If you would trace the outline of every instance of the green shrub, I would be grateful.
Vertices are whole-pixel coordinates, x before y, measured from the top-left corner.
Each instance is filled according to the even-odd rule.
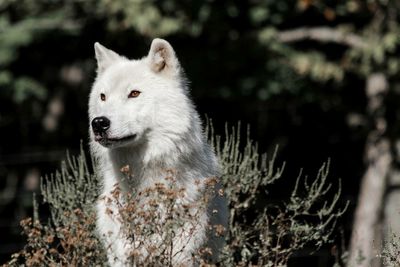
[[[226,241],[220,259],[220,266],[285,266],[292,254],[310,244],[317,249],[329,241],[337,220],[347,208],[335,208],[341,193],[340,182],[338,190],[331,200],[327,200],[327,195],[332,186],[327,181],[329,161],[321,167],[316,178],[310,182],[301,175],[296,179],[290,198],[279,205],[264,205],[268,201],[267,190],[268,186],[281,178],[285,166],[275,167],[276,150],[270,159],[264,154],[259,154],[257,144],[248,138],[244,145],[240,144],[240,127],[226,130],[224,138],[214,134],[211,126],[208,131],[210,142],[213,146],[221,164],[222,172],[220,179],[229,202],[230,217],[228,231],[218,226],[213,226],[216,234],[224,234]],[[99,184],[98,177],[88,166],[85,155],[83,151],[76,157],[68,155],[60,170],[53,175],[42,180],[41,192],[44,202],[50,206],[50,222],[41,222],[37,215],[21,222],[27,241],[25,249],[13,255],[7,266],[38,266],[81,265],[100,266],[106,265],[106,252],[99,241],[95,228],[95,214],[93,205],[97,200]],[[125,229],[133,241],[132,261],[139,265],[144,264],[151,266],[171,266],[171,245],[177,224],[183,225],[194,218],[193,207],[176,208],[183,189],[176,187],[172,171],[171,177],[166,177],[166,183],[159,184],[142,192],[135,192],[123,197],[125,205],[119,201],[121,192],[117,185],[114,192],[115,199],[108,200],[118,205],[122,220],[129,223]],[[147,202],[139,204],[135,201],[135,194],[146,194],[151,196]],[[161,215],[156,213],[158,205],[168,206],[166,218],[158,219]],[[195,257],[205,266],[204,256],[209,251],[203,247]],[[208,194],[204,194],[195,210],[205,207],[208,200]],[[137,232],[154,237],[138,241]],[[141,257],[140,252],[145,247],[148,257]],[[207,182],[213,190],[216,182]],[[158,243],[147,242],[158,238]]]

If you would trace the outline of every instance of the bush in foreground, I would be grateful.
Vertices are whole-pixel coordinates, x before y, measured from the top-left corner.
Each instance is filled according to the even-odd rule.
[[[285,266],[292,255],[306,246],[312,246],[317,249],[329,242],[337,220],[347,208],[336,208],[340,195],[340,185],[332,199],[326,200],[332,184],[327,183],[329,162],[323,165],[313,181],[309,181],[301,175],[295,180],[290,198],[280,204],[268,205],[267,188],[281,177],[285,165],[277,168],[275,162],[276,152],[269,160],[266,154],[259,155],[256,144],[248,138],[241,150],[239,125],[237,130],[226,129],[224,138],[217,136],[210,130],[209,139],[215,150],[222,166],[222,175],[219,179],[223,189],[216,192],[227,196],[230,208],[229,229],[214,225],[209,227],[214,234],[225,236],[226,244],[222,250],[219,262],[221,266]],[[67,155],[67,161],[63,162],[60,171],[42,180],[41,192],[44,202],[50,206],[50,219],[46,222],[40,221],[36,207],[34,218],[24,219],[21,224],[28,241],[23,250],[13,255],[7,266],[49,266],[80,265],[101,266],[106,265],[106,250],[102,246],[95,230],[95,213],[93,205],[97,198],[99,190],[98,176],[89,167],[83,152],[77,157]],[[185,207],[179,200],[183,190],[176,185],[172,170],[171,176],[166,178],[166,182],[145,190],[122,196],[123,202],[113,203],[119,205],[121,219],[127,223],[125,229],[132,242],[132,263],[151,266],[172,266],[173,253],[171,243],[177,234],[176,228],[194,219],[197,213],[193,211],[206,207],[210,190],[215,190],[216,180],[209,179],[196,207]],[[203,265],[208,264],[207,259],[208,247],[203,247],[193,257]],[[135,194],[148,194],[147,203],[135,203]],[[115,193],[116,199],[109,199],[110,203],[120,200],[121,192],[116,184]],[[158,214],[160,204],[167,208],[167,214]],[[140,239],[140,235],[152,237]],[[197,225],[188,225],[189,229],[193,228]],[[120,170],[126,172],[130,169]]]

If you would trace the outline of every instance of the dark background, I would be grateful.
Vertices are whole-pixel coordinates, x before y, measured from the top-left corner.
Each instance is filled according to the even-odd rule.
[[[212,118],[217,133],[223,134],[225,123],[236,125],[238,121],[251,127],[251,138],[259,143],[260,151],[270,153],[279,145],[278,163],[287,162],[283,179],[275,185],[268,198],[272,201],[283,200],[302,167],[311,178],[315,176],[322,163],[331,158],[330,178],[335,188],[342,179],[342,196],[339,206],[350,200],[349,209],[338,225],[334,235],[336,246],[349,241],[352,221],[359,185],[365,169],[364,150],[366,139],[372,128],[366,109],[366,79],[374,72],[383,73],[389,82],[389,92],[384,103],[384,116],[387,121],[386,135],[395,147],[398,133],[400,111],[398,107],[400,90],[399,75],[400,62],[399,55],[400,32],[398,27],[400,6],[399,1],[356,1],[281,0],[193,1],[61,0],[15,1],[5,0],[0,2],[0,230],[0,263],[24,245],[18,221],[31,214],[32,192],[39,192],[39,177],[55,171],[67,150],[78,154],[81,139],[87,150],[88,132],[87,105],[89,92],[95,75],[95,65],[93,43],[97,41],[123,55],[134,58],[145,56],[154,37],[163,37],[172,44],[191,83],[192,96],[201,114]],[[290,266],[332,266],[331,244],[309,257],[307,250],[296,255]],[[284,34],[297,29],[316,29],[331,30],[327,37],[297,38],[292,42],[284,38]],[[348,43],[345,38],[332,38],[332,31],[358,38],[362,45]]]

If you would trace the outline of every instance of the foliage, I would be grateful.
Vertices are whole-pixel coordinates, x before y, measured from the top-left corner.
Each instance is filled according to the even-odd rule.
[[[275,165],[276,151],[268,161],[267,155],[258,153],[257,145],[248,136],[242,152],[240,148],[240,124],[236,131],[234,128],[230,131],[226,129],[224,143],[219,135],[211,139],[222,165],[223,173],[221,178],[230,204],[230,218],[229,231],[221,262],[223,266],[248,266],[252,264],[259,266],[285,266],[292,254],[309,245],[317,250],[324,244],[329,242],[337,220],[345,211],[346,207],[341,210],[335,207],[341,193],[340,185],[338,190],[331,201],[327,201],[327,194],[332,186],[326,182],[329,168],[329,162],[321,167],[315,180],[310,183],[300,175],[296,180],[290,199],[278,205],[265,205],[267,190],[267,186],[272,184],[280,178],[284,169],[284,165],[278,169]],[[255,214],[255,219],[250,214]],[[319,203],[324,199],[323,204]]]
[[[391,232],[391,237],[387,240],[384,241],[384,245],[383,247],[382,254],[380,255],[383,260],[383,262],[382,260],[384,266],[392,267],[399,266],[400,262],[400,237],[398,233]]]
[[[78,266],[85,265],[96,266],[104,264],[106,261],[105,254],[96,233],[96,217],[93,205],[98,197],[99,189],[97,175],[90,170],[83,150],[81,146],[81,152],[77,157],[71,156],[67,152],[67,160],[61,163],[61,169],[54,174],[43,179],[41,185],[41,194],[43,201],[49,205],[50,215],[50,221],[46,223],[40,220],[38,206],[34,204],[34,218],[28,218],[21,221],[21,225],[23,229],[23,233],[27,238],[27,243],[22,251],[12,255],[12,259],[6,266],[20,266],[21,263],[25,266],[45,266],[64,266],[69,265]]]
[[[213,194],[225,194],[229,201],[230,217],[228,232],[221,225],[210,226],[216,235],[224,235],[227,240],[219,260],[223,266],[285,266],[291,255],[308,245],[312,245],[317,249],[330,241],[337,220],[347,208],[339,209],[335,207],[340,196],[340,187],[329,202],[327,195],[332,186],[326,182],[330,163],[323,165],[318,173],[317,178],[310,183],[299,174],[289,200],[279,204],[262,204],[268,201],[266,188],[280,178],[284,167],[275,168],[275,153],[271,159],[258,153],[257,145],[248,138],[243,150],[241,148],[239,130],[226,131],[226,139],[215,135],[211,132],[210,141],[214,146],[221,163],[223,172],[220,180],[224,192],[217,188],[215,179],[206,179],[205,186],[199,186],[202,197],[192,207],[182,203],[181,197],[185,190],[176,186],[173,170],[164,182],[138,192],[133,192],[126,195],[116,186],[111,198],[104,201],[119,208],[119,217],[115,218],[110,208],[110,218],[121,220],[125,223],[124,231],[132,240],[132,259],[137,265],[170,266],[173,262],[173,255],[179,252],[171,250],[171,244],[179,234],[177,226],[184,226],[192,232],[202,220],[199,216]],[[50,205],[51,219],[49,224],[42,223],[37,219],[25,219],[21,224],[28,239],[28,243],[22,251],[14,255],[9,263],[10,267],[20,264],[28,266],[52,265],[70,263],[95,265],[104,263],[105,253],[96,236],[93,204],[97,200],[98,177],[90,171],[87,164],[82,150],[79,157],[68,157],[68,162],[61,165],[61,171],[43,181],[42,190],[44,201]],[[194,257],[198,257],[197,261],[203,261],[209,250],[204,246]],[[142,202],[136,200],[137,195],[146,196],[146,201]],[[122,172],[129,177],[129,168],[123,168]],[[166,209],[166,213],[159,212]]]
[[[40,90],[36,85],[29,89],[31,94],[43,96],[43,91],[50,89],[33,77],[16,77],[7,68],[19,60],[21,49],[34,45],[40,37],[48,35],[54,30],[71,37],[82,34],[93,23],[104,21],[108,32],[113,35],[126,31],[133,31],[136,36],[141,36],[148,39],[156,37],[172,37],[186,35],[191,38],[200,38],[204,36],[215,38],[221,32],[226,32],[231,44],[227,44],[227,49],[242,49],[238,38],[254,41],[254,48],[263,49],[275,58],[273,64],[252,76],[238,78],[252,81],[249,88],[239,88],[241,93],[251,92],[257,95],[259,90],[266,90],[279,94],[296,86],[296,76],[310,78],[314,81],[324,83],[331,81],[342,82],[346,72],[356,73],[364,77],[375,70],[377,66],[391,76],[395,75],[399,70],[400,66],[399,60],[395,53],[399,42],[399,29],[394,13],[399,7],[396,1],[381,1],[377,0],[365,2],[349,1],[345,4],[327,4],[322,1],[270,1],[249,3],[245,4],[233,1],[225,1],[219,4],[214,1],[193,1],[190,5],[171,0],[159,2],[155,1],[106,0],[98,1],[40,1],[24,0],[23,4],[10,0],[2,1],[0,8],[8,12],[0,18],[0,57],[0,61],[4,69],[0,73],[0,77],[9,77],[3,85],[7,90],[17,92],[21,90],[25,93],[13,98],[20,103],[29,96],[27,89],[20,89],[14,84],[20,79],[30,79],[34,84],[41,85]],[[290,32],[285,25],[291,23],[311,12],[316,18],[322,16],[324,21],[321,25],[296,29],[304,32]],[[278,80],[279,90],[275,88],[276,84],[272,76],[285,70],[293,72],[292,81]],[[329,43],[336,44],[338,50],[345,51],[335,58],[322,46]],[[301,42],[311,41],[323,44],[310,51],[302,49]],[[236,26],[238,23],[246,25],[248,29]],[[209,25],[218,25],[212,32]],[[314,34],[306,29],[317,30]],[[359,19],[348,22],[348,18]]]
[[[86,265],[95,266],[103,265],[106,260],[104,252],[98,239],[95,235],[95,216],[90,216],[78,208],[72,212],[64,212],[65,219],[69,221],[57,227],[50,224],[46,225],[39,221],[28,218],[21,221],[23,232],[27,237],[27,244],[22,251],[12,255],[12,260],[4,266],[82,266]]]
[[[44,201],[50,205],[50,210],[52,222],[56,227],[69,224],[70,218],[64,214],[67,213],[71,213],[77,210],[82,210],[91,218],[94,214],[94,209],[93,204],[96,200],[99,194],[98,178],[96,173],[89,170],[88,164],[82,146],[79,156],[75,157],[71,156],[67,152],[67,159],[61,163],[60,171],[56,171],[55,175],[46,176],[41,185],[41,192]]]

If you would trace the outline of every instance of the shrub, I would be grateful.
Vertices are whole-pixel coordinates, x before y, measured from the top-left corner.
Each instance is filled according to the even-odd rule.
[[[259,155],[257,145],[248,138],[242,148],[239,125],[236,130],[226,128],[225,138],[215,135],[209,126],[209,139],[221,163],[222,174],[219,180],[225,191],[215,187],[218,181],[212,177],[206,180],[205,190],[201,190],[202,196],[195,207],[186,205],[180,201],[184,190],[176,185],[172,169],[164,182],[140,192],[135,192],[121,197],[121,191],[116,184],[112,199],[106,201],[118,206],[120,219],[124,222],[129,222],[124,229],[132,242],[132,261],[139,265],[160,266],[172,266],[172,257],[178,251],[172,251],[171,246],[175,236],[182,233],[176,232],[177,226],[194,229],[198,226],[190,222],[198,221],[199,211],[205,208],[211,193],[225,194],[228,200],[230,214],[228,231],[219,225],[209,226],[214,234],[225,236],[226,242],[220,257],[220,266],[286,266],[289,257],[309,244],[318,249],[329,241],[337,220],[347,208],[335,208],[340,196],[340,187],[331,200],[326,200],[331,184],[327,183],[329,161],[321,167],[316,178],[310,182],[300,174],[295,183],[289,199],[280,204],[268,205],[263,204],[267,199],[266,195],[268,186],[281,178],[285,166],[275,167],[276,151],[269,160],[266,154]],[[97,200],[99,184],[98,176],[89,168],[83,150],[80,155],[76,157],[68,155],[60,170],[53,175],[42,180],[41,192],[44,202],[50,206],[50,217],[48,222],[40,221],[37,215],[21,222],[23,232],[27,237],[27,243],[23,250],[13,255],[7,266],[38,266],[79,265],[102,266],[106,264],[106,250],[101,245],[95,229],[95,215],[93,204]],[[194,257],[203,265],[207,265],[208,248],[202,247]],[[147,200],[143,204],[134,200],[138,194],[146,194]],[[160,214],[158,208],[161,204],[168,212]],[[129,165],[121,171],[129,176]]]
[[[382,254],[379,256],[383,259],[382,260],[384,266],[392,267],[399,266],[400,264],[400,236],[391,230],[390,232],[390,236],[386,241],[385,239],[383,245]]]

